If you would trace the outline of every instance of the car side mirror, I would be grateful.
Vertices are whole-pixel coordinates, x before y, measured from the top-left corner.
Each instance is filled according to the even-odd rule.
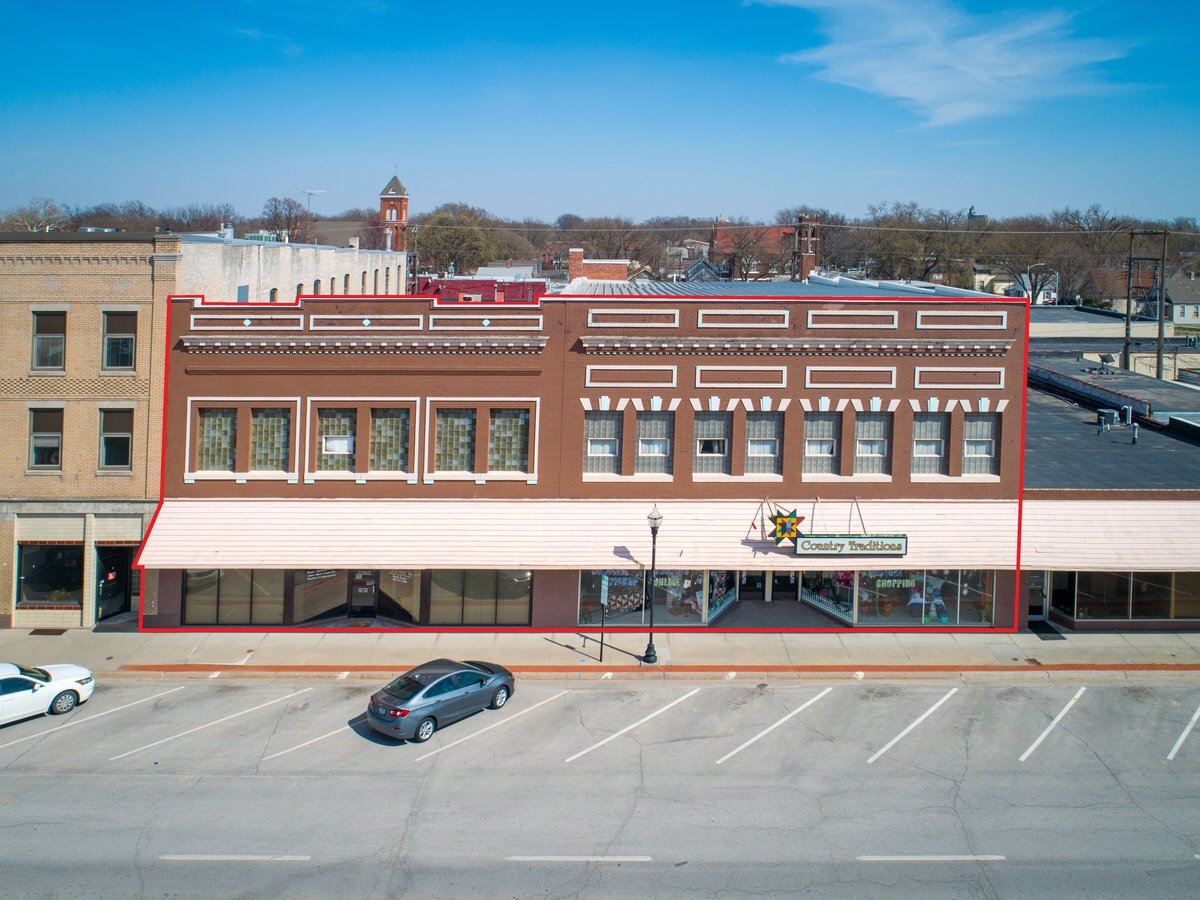
[[[43,685],[39,683],[35,683],[32,687],[32,691],[36,693],[42,689]]]

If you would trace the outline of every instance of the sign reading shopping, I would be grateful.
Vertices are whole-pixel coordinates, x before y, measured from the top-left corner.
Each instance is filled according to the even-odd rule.
[[[860,556],[870,557],[881,556],[904,556],[907,552],[907,535],[855,535],[833,534],[809,534],[798,536],[795,541],[795,555],[826,557],[837,557]]]

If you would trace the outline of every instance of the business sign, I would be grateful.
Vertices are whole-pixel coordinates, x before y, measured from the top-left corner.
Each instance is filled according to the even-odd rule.
[[[798,536],[795,541],[796,555],[824,557],[874,556],[904,556],[907,552],[907,535],[856,535],[834,534],[810,534]]]

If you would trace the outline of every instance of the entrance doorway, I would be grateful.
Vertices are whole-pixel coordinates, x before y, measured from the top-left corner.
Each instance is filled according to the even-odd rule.
[[[132,605],[131,563],[136,548],[131,546],[101,546],[96,548],[97,556],[97,568],[96,619],[100,621],[122,613],[131,611]]]
[[[742,571],[740,577],[738,598],[739,602],[744,601],[764,601],[767,597],[767,585],[765,572]]]
[[[373,618],[377,616],[378,596],[378,573],[374,570],[353,570],[350,586],[349,608],[348,612],[350,617],[366,617]]]
[[[799,597],[799,578],[797,572],[775,572],[772,577],[772,601],[797,601]]]
[[[1045,621],[1047,617],[1047,608],[1048,593],[1047,589],[1048,579],[1047,573],[1043,571],[1030,571],[1027,576],[1027,617],[1029,621]]]

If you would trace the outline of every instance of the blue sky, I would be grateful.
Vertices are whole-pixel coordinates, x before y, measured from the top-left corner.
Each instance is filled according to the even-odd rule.
[[[110,6],[69,0],[64,4],[16,4],[6,11],[9,38],[0,61],[0,208],[43,195],[77,205],[137,198],[157,207],[212,200],[254,215],[267,197],[324,188],[312,206],[325,214],[377,202],[378,192],[395,171],[409,188],[414,212],[461,200],[507,217],[616,214],[772,217],[782,207],[806,203],[860,216],[871,202],[915,200],[923,206],[1006,215],[1099,204],[1128,214],[1164,218],[1200,215],[1200,82],[1192,45],[1199,16],[1191,2],[1126,3],[1074,0],[1052,6],[937,0],[696,0],[690,3],[614,0],[603,4],[265,0],[178,4],[125,2]]]

